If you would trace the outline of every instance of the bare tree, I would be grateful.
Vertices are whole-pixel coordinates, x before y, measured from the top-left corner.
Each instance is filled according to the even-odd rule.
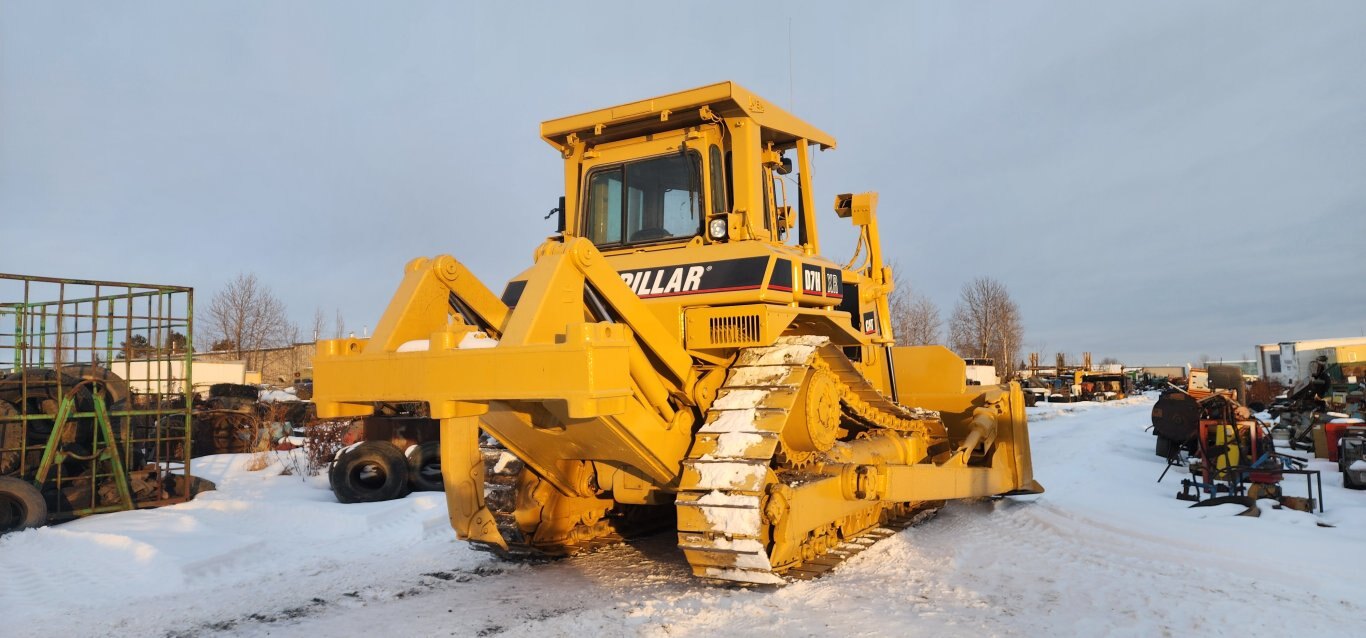
[[[334,338],[339,339],[345,338],[347,336],[346,329],[346,324],[343,316],[339,308],[335,309],[334,326]]]
[[[942,324],[938,307],[926,297],[914,294],[908,285],[903,282],[895,288],[889,299],[890,320],[895,338],[899,345],[928,345],[940,343]],[[889,266],[893,272],[894,281],[898,280],[899,265],[894,263]]]
[[[927,297],[916,295],[911,305],[908,320],[907,345],[928,345],[942,343],[941,335],[942,323],[938,306]]]
[[[1023,339],[1018,307],[1010,297],[1004,285],[990,277],[980,277],[963,286],[951,317],[949,338],[951,347],[961,356],[975,358],[993,358],[999,375],[1005,378],[1012,373]]]
[[[214,296],[205,315],[206,329],[211,343],[224,345],[239,358],[246,358],[248,367],[257,362],[250,360],[252,351],[285,345],[296,329],[287,318],[285,305],[253,274],[241,273]]]
[[[938,307],[926,297],[914,294],[907,290],[903,292],[899,288],[889,299],[890,318],[896,340],[899,345],[928,345],[940,343],[942,324]]]
[[[1104,357],[1099,362],[1100,365],[1112,365],[1121,363],[1117,358],[1111,357]]]
[[[315,311],[312,324],[311,340],[315,341],[324,338],[324,331],[326,328],[326,320],[323,311],[320,307],[315,307]]]

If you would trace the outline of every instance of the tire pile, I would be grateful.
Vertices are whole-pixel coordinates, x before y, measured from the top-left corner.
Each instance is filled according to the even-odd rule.
[[[367,418],[361,425],[355,437],[361,440],[340,450],[329,468],[329,481],[338,501],[344,503],[365,503],[397,499],[415,491],[444,491],[440,460],[440,446],[437,439],[438,427],[436,421],[420,417],[390,417],[379,416]]]

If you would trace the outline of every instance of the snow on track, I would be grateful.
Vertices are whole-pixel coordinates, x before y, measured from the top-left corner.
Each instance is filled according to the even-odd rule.
[[[1366,493],[1342,489],[1334,465],[1320,461],[1329,512],[1319,515],[1265,508],[1260,518],[1234,517],[1237,508],[1191,508],[1173,498],[1184,472],[1174,468],[1162,484],[1154,483],[1163,468],[1146,428],[1151,400],[1140,398],[1105,404],[1044,405],[1029,410],[1036,476],[1048,491],[1045,495],[949,504],[936,518],[879,543],[820,579],[775,589],[714,586],[695,581],[669,533],[547,565],[510,565],[475,552],[451,538],[440,494],[417,494],[393,503],[337,505],[321,480],[243,472],[244,457],[213,457],[196,470],[219,482],[221,491],[177,507],[97,517],[0,539],[0,620],[4,634],[343,635],[376,632],[417,635],[680,636],[717,634],[787,635],[1167,635],[1238,636],[1351,633],[1366,612],[1366,591],[1356,557],[1366,542]],[[1287,493],[1303,495],[1303,482],[1287,480]]]

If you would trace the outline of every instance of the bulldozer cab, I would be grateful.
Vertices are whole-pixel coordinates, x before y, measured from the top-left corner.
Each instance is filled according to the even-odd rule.
[[[818,254],[810,182],[810,148],[834,148],[835,139],[731,82],[724,82],[687,91],[543,122],[540,135],[565,158],[565,205],[562,210],[564,235],[585,237],[606,253],[664,246],[697,245],[753,240],[795,245],[808,254]]]
[[[875,193],[838,195],[834,204],[837,216],[851,220],[860,231],[859,265],[843,268],[821,255],[812,186],[812,152],[835,147],[834,138],[730,81],[543,122],[540,135],[564,158],[564,201],[560,209],[561,243],[587,239],[688,350],[724,357],[734,348],[768,343],[785,331],[821,334],[848,348],[893,342],[886,299],[892,288],[890,271],[883,266],[877,229]],[[518,304],[526,272],[510,281],[501,298],[510,307]],[[861,350],[851,355],[863,362]]]

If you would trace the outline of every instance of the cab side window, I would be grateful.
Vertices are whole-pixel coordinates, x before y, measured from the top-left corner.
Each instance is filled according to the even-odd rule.
[[[622,199],[623,182],[621,168],[595,171],[589,179],[588,205],[590,213],[587,220],[587,230],[586,235],[590,241],[597,245],[621,243]]]

